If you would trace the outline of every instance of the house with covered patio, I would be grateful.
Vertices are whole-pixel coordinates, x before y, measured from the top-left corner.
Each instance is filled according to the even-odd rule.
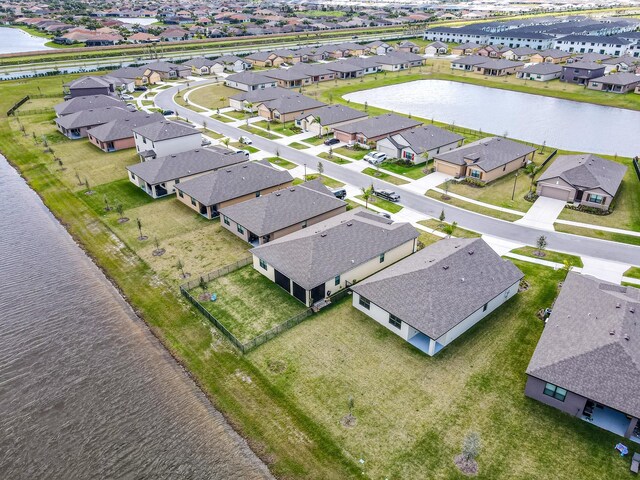
[[[524,275],[513,263],[500,257],[483,239],[448,238],[439,241],[400,261],[353,286],[353,306],[424,353],[433,356],[518,293],[519,284]]]
[[[87,136],[90,142],[105,152],[112,152],[135,147],[135,143],[133,129],[137,127],[164,120],[164,116],[159,113],[149,113],[141,111],[136,111],[123,118],[116,119],[106,123],[87,130]]]
[[[640,290],[630,286],[623,286],[573,272],[569,272],[563,284],[526,371],[527,377],[524,395],[635,442],[640,443],[640,329],[636,316],[640,315]]]
[[[622,94],[634,91],[636,87],[640,85],[640,75],[636,75],[635,73],[615,73],[591,79],[586,87],[592,90],[596,90],[613,93],[620,93]]]

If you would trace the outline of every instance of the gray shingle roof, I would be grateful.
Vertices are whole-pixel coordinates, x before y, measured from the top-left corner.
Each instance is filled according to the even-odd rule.
[[[267,77],[279,80],[290,81],[302,80],[306,79],[310,76],[302,71],[291,69],[282,69],[278,68],[261,72],[261,74]]]
[[[461,141],[465,137],[445,129],[431,125],[427,125],[414,128],[389,137],[392,143],[401,148],[409,146],[416,153],[421,154],[427,151],[457,142]]]
[[[317,179],[303,184],[286,188],[272,193],[223,208],[219,212],[259,236],[266,235],[345,206],[346,202],[340,200]]]
[[[239,153],[231,153],[225,154],[213,151],[206,148],[201,148],[158,158],[129,166],[127,169],[151,185],[159,183],[205,172],[212,171],[235,164],[246,162],[246,155]]]
[[[91,96],[79,96],[55,105],[54,108],[58,116],[63,116],[78,112],[79,111],[114,106],[124,107],[125,103],[114,96],[106,95],[93,95]]]
[[[292,95],[277,98],[263,102],[264,105],[271,110],[277,110],[278,112],[283,114],[295,112],[313,110],[319,107],[326,105],[325,103],[300,94],[290,94]]]
[[[520,66],[524,66],[523,62],[507,60],[508,59],[490,59],[483,63],[476,65],[483,68],[498,69],[498,70],[512,68]]]
[[[305,289],[309,290],[374,258],[419,236],[415,228],[408,223],[390,223],[380,221],[371,215],[357,215],[363,210],[358,208],[327,220],[250,250],[253,254],[262,259]]]
[[[487,57],[476,55],[471,55],[456,59],[451,62],[452,64],[467,65],[472,66],[481,64],[487,62]]]
[[[569,57],[571,56],[571,54],[567,52],[561,50],[555,49],[550,49],[538,52],[536,52],[540,55],[544,57],[549,57],[555,59]]]
[[[169,73],[167,72],[173,71],[190,70],[190,67],[183,65],[176,64],[164,61],[158,61],[152,62],[144,65],[145,71],[148,69],[152,71],[164,73]]]
[[[640,326],[637,319],[640,314],[640,290],[613,284],[591,277],[569,272],[527,369],[528,374],[633,416],[640,417]]]
[[[547,62],[542,63],[538,63],[527,66],[520,71],[523,72],[532,74],[545,75],[558,73],[562,73],[562,66],[553,63]]]
[[[334,72],[347,73],[362,71],[364,67],[357,65],[346,60],[340,60],[342,61],[337,61],[329,63],[324,64],[326,68]]]
[[[265,76],[261,74],[245,71],[244,72],[236,73],[228,76],[225,80],[232,82],[236,82],[241,84],[254,86],[257,85],[274,83],[274,79]]]
[[[115,119],[127,117],[132,114],[128,110],[115,106],[113,107],[105,107],[79,111],[75,113],[60,117],[55,120],[61,127],[68,129],[75,129],[98,125],[109,122]]]
[[[500,257],[481,239],[457,239],[449,238],[437,242],[402,260],[356,285],[352,289],[375,304],[433,339],[437,339],[505,290],[523,278],[523,274],[513,263]]]
[[[490,137],[473,142],[451,151],[435,155],[435,159],[458,165],[462,165],[466,164],[465,158],[472,159],[472,165],[477,166],[486,172],[501,167],[514,160],[535,151],[535,148],[528,145],[500,137]]]
[[[640,83],[640,75],[636,75],[632,73],[616,73],[614,74],[607,75],[592,79],[591,82],[598,82],[606,84],[625,86]]]
[[[614,197],[627,171],[627,167],[614,161],[607,160],[592,154],[584,154],[580,155],[564,155],[558,156],[542,175],[539,177],[538,182],[544,182],[556,178],[560,178],[574,187],[579,187],[583,189],[591,189],[600,188]]]
[[[166,120],[162,120],[157,122],[134,128],[133,131],[138,134],[154,142],[196,134],[201,134],[198,130],[185,124]]]
[[[209,59],[205,57],[195,57],[183,63],[183,65],[190,66],[198,69],[205,66],[209,67],[219,63],[214,60]]]
[[[241,164],[222,169],[179,184],[176,188],[195,199],[204,205],[209,206],[214,205],[252,193],[284,184],[293,180],[289,172],[275,169],[266,160]]]
[[[573,69],[594,70],[605,69],[605,66],[594,62],[582,61],[578,61],[580,62],[575,62],[570,64],[564,65],[563,68],[568,69]]]
[[[329,75],[335,73],[330,70],[323,64],[311,64],[300,62],[293,65],[289,70],[301,72],[309,76],[314,76]]]
[[[424,62],[425,58],[417,54],[408,52],[395,51],[384,55],[380,55],[370,58],[374,58],[378,64],[386,64],[395,65],[410,62],[415,62],[419,61]]]
[[[414,127],[420,125],[420,122],[414,120],[409,118],[393,114],[385,114],[374,117],[340,126],[334,129],[348,133],[362,133],[365,137],[370,138],[376,137]]]
[[[133,137],[133,133],[132,129],[136,127],[145,125],[163,120],[165,118],[159,113],[155,113],[151,114],[139,111],[137,112],[132,112],[126,117],[114,120],[92,128],[87,132],[99,141],[106,142]]]
[[[305,113],[300,115],[297,119],[301,119],[311,115],[320,119],[321,125],[326,126],[348,121],[364,118],[368,117],[367,113],[360,111],[344,105],[335,104],[337,105],[327,105],[314,110],[312,113]]]
[[[83,76],[64,85],[72,89],[86,89],[103,88],[108,87],[112,84],[99,76]]]
[[[235,100],[256,103],[274,99],[285,96],[288,96],[292,94],[291,90],[280,87],[271,87],[273,88],[260,89],[252,91],[243,91],[228,98]]]

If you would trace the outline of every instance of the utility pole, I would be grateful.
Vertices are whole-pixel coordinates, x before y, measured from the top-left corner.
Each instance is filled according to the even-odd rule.
[[[511,199],[512,201],[514,200],[516,185],[518,176],[518,172],[517,171],[514,177],[514,183],[512,195]]]

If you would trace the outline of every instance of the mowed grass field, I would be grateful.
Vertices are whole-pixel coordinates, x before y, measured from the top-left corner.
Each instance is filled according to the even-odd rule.
[[[544,325],[535,315],[537,310],[551,305],[565,272],[528,264],[518,263],[532,287],[517,296],[434,357],[426,356],[350,305],[350,298],[310,319],[247,355],[283,393],[290,396],[310,415],[331,432],[347,455],[355,461],[364,460],[363,471],[371,478],[408,479],[442,479],[463,478],[453,463],[453,457],[459,453],[464,436],[470,431],[479,431],[482,440],[479,479],[547,479],[626,478],[629,460],[620,458],[612,448],[620,438],[524,397],[525,371]],[[353,414],[357,420],[356,426],[344,427],[340,420],[349,413],[349,398],[353,398]]]

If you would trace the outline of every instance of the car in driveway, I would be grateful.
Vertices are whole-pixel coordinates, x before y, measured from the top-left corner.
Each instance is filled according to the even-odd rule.
[[[166,116],[170,116],[175,114],[175,112],[171,110],[164,110],[163,109],[162,114]]]
[[[247,159],[249,159],[250,153],[248,150],[238,149],[236,149],[235,152],[236,153],[244,154]]]
[[[121,97],[122,100],[134,100],[134,97],[132,95],[126,94],[122,94]]]
[[[395,192],[395,191],[383,189],[384,190],[376,190],[372,193],[377,197],[393,202],[398,202],[400,199],[400,195]]]
[[[364,160],[373,165],[376,165],[380,164],[386,160],[387,156],[385,153],[381,152],[374,151],[374,152],[367,153],[363,158]]]
[[[201,143],[202,146],[206,146],[211,145],[212,141],[206,138],[204,138]]]
[[[249,137],[245,136],[240,136],[238,140],[241,143],[246,145],[250,145],[252,144],[252,140]]]
[[[332,189],[331,191],[334,195],[336,197],[342,200],[345,198],[346,198],[347,194],[346,190],[343,188],[335,188],[337,189]]]
[[[136,91],[147,91],[147,87],[145,86],[137,86],[133,89]]]
[[[329,146],[331,146],[339,143],[341,141],[336,138],[331,138],[324,141],[324,145]]]

